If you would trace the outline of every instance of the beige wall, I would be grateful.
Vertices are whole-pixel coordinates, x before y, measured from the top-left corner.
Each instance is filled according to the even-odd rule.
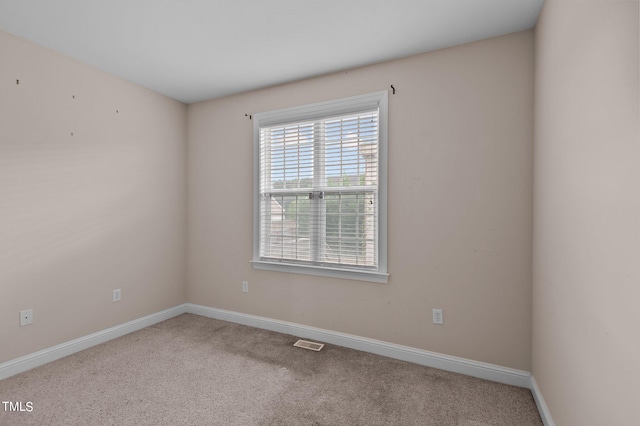
[[[640,233],[639,32],[639,9],[637,1],[568,1],[546,0],[541,18],[536,28],[536,68],[533,313],[533,373],[557,425],[640,425]]]
[[[529,371],[531,348],[531,290],[533,79],[533,33],[528,31],[305,81],[190,105],[188,111],[189,230],[189,281],[187,296],[189,302],[334,330]],[[391,83],[398,89],[389,99],[389,284],[380,284],[253,270],[249,262],[252,254],[252,123],[244,113],[253,113],[389,89]],[[444,308],[445,326],[432,325],[431,308]],[[241,293],[241,280],[249,280],[250,293]]]
[[[5,361],[180,304],[184,302],[186,281],[185,261],[186,197],[186,106],[0,31],[0,362]],[[18,311],[34,308],[34,325],[18,328]],[[114,288],[122,288],[123,301],[111,303]]]

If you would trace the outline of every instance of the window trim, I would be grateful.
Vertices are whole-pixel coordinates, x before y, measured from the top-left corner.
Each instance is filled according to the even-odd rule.
[[[253,256],[251,262],[254,269],[322,276],[384,283],[388,283],[387,258],[387,165],[388,143],[388,91],[382,91],[312,104],[253,114],[253,157]],[[379,108],[378,186],[378,270],[362,270],[281,262],[271,262],[260,259],[260,189],[259,185],[260,173],[260,127],[270,126],[290,122],[324,118],[338,115],[359,112],[365,108]]]

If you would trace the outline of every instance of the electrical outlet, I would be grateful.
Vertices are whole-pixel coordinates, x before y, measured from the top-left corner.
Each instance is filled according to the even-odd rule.
[[[242,281],[242,292],[246,292],[245,293],[249,291],[249,285],[248,281]]]
[[[113,290],[113,302],[117,302],[121,300],[121,289],[117,289]]]
[[[33,311],[32,309],[29,309],[25,310],[21,310],[20,313],[20,327],[25,326],[33,323]]]
[[[433,319],[433,323],[439,325],[443,325],[443,310],[441,309],[433,309],[432,312]]]

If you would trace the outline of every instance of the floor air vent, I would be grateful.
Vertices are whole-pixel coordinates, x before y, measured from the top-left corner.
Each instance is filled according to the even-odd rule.
[[[315,351],[320,351],[324,346],[324,344],[312,342],[299,339],[293,346],[298,347]]]

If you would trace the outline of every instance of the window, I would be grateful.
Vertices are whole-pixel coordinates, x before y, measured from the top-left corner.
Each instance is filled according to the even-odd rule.
[[[386,257],[386,211],[387,91],[310,105],[254,114],[254,245],[253,268],[383,282],[387,282]]]

